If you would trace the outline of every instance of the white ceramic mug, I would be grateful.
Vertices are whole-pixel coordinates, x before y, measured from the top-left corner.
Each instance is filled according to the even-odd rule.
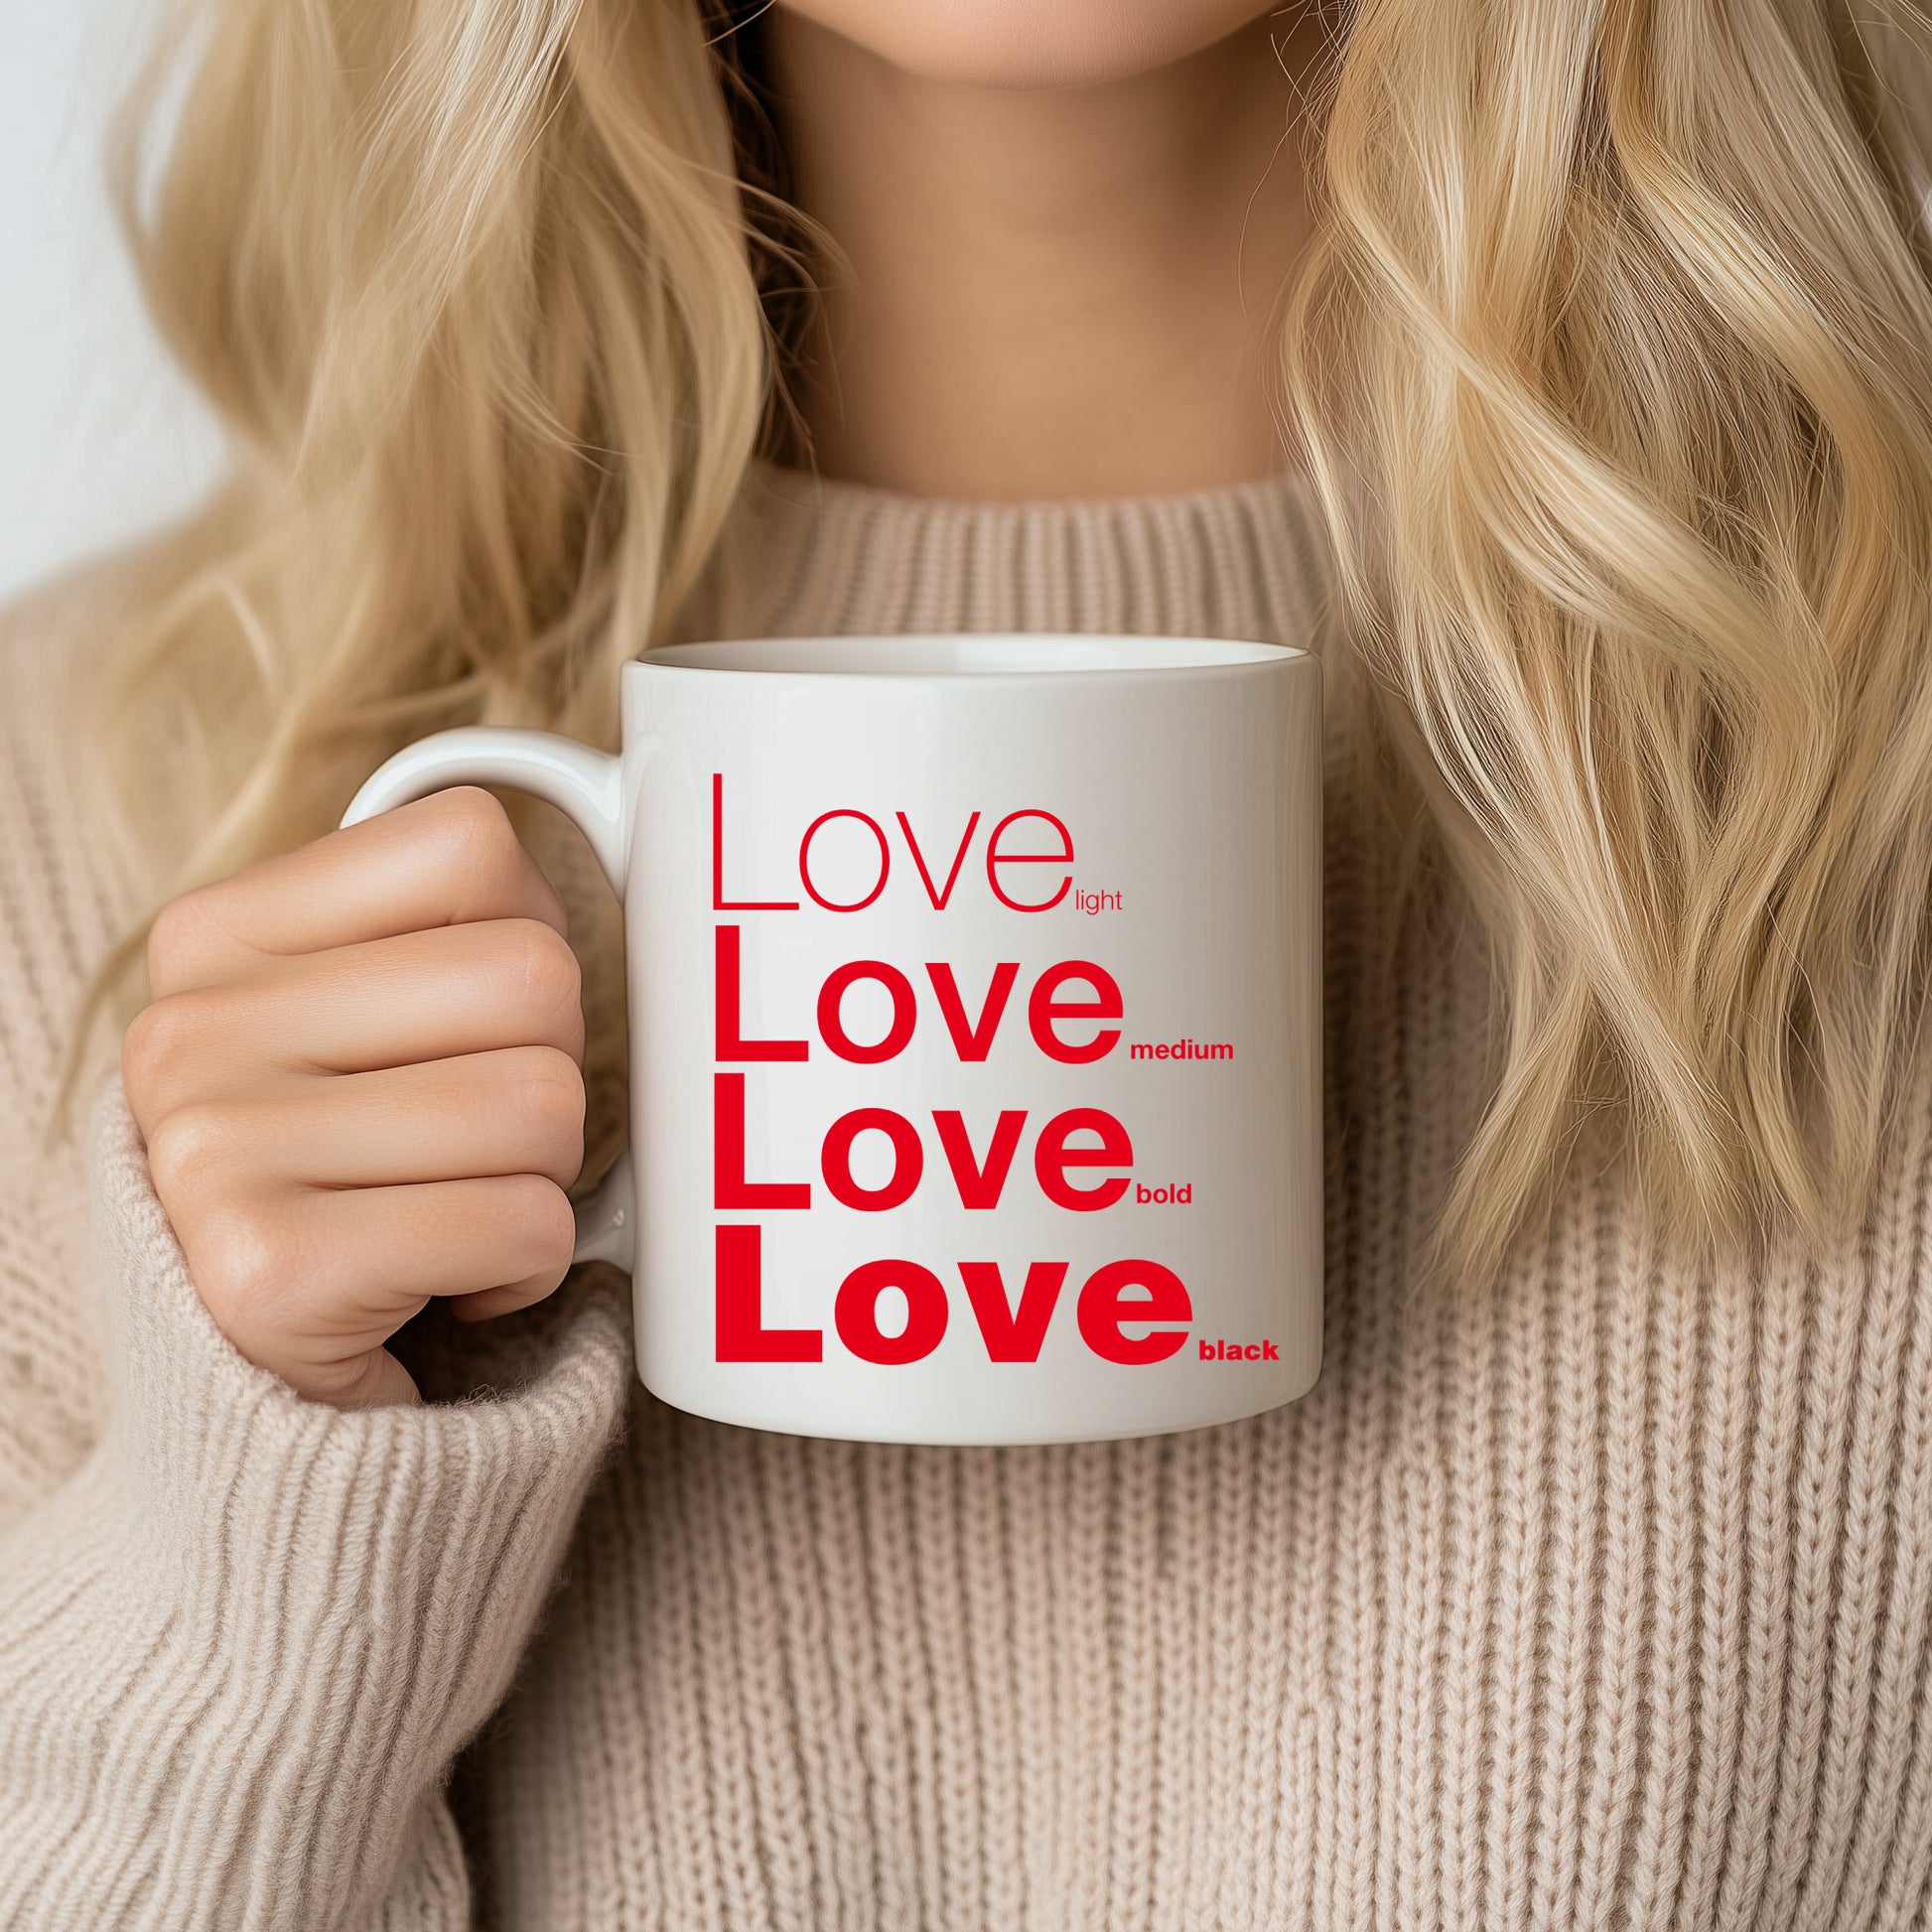
[[[1308,653],[1275,645],[1146,637],[957,635],[741,641],[662,648],[622,668],[621,755],[532,731],[473,728],[431,736],[388,760],[357,793],[345,824],[456,782],[520,787],[564,809],[584,830],[626,910],[631,1148],[579,1211],[579,1260],[608,1259],[632,1272],[639,1377],[667,1403],[725,1422],[823,1437],[944,1444],[1023,1444],[1151,1434],[1236,1420],[1299,1397],[1317,1376],[1321,1341],[1319,669]]]

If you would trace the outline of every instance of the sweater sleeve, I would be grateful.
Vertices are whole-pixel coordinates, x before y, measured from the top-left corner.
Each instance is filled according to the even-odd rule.
[[[591,1269],[492,1339],[503,1380],[455,1402],[347,1413],[306,1401],[237,1353],[206,1313],[149,1178],[141,1139],[115,1081],[93,1110],[87,1159],[109,1335],[110,1397],[106,1429],[74,1472],[12,1527],[0,1552],[0,1925],[35,1928],[457,1927],[470,1919],[466,1864],[441,1791],[452,1755],[501,1698],[553,1581],[579,1505],[621,1417],[629,1358],[617,1277]]]

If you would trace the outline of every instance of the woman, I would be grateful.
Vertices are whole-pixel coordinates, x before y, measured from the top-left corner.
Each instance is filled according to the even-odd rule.
[[[178,139],[133,225],[159,319],[238,439],[235,483],[177,536],[15,617],[5,653],[1,1469],[10,1505],[0,1616],[0,1923],[45,1926],[1200,1925],[1905,1927],[1932,1887],[1932,1120],[1922,1039],[1932,860],[1932,291],[1920,218],[1932,54],[1904,13],[1826,0],[1382,0],[1259,19],[1252,0],[963,6],[804,0],[726,20],[678,0],[219,0],[206,15]],[[761,1436],[671,1413],[629,1385],[621,1280],[566,1272],[569,1183],[608,1157],[620,1104],[616,933],[581,847],[533,810],[527,848],[474,791],[329,831],[377,759],[433,724],[512,718],[611,742],[617,663],[673,634],[1017,626],[1307,636],[1326,602],[1331,537],[1327,1367],[1305,1402],[1225,1430],[1034,1451],[906,1449]],[[70,1004],[102,957],[101,1003],[146,946],[117,1082],[77,1066],[92,1129],[41,1155]],[[88,784],[80,745],[107,747],[121,817]]]

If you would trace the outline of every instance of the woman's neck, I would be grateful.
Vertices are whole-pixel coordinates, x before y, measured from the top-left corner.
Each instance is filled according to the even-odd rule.
[[[930,496],[1017,500],[1168,493],[1264,476],[1284,462],[1273,400],[1273,316],[1308,233],[1296,76],[1306,71],[1311,25],[1284,37],[1264,20],[1185,60],[1114,83],[1074,89],[1005,90],[912,75],[779,6],[762,22],[799,202],[845,258],[826,269],[820,329],[799,393],[817,467],[827,476]]]

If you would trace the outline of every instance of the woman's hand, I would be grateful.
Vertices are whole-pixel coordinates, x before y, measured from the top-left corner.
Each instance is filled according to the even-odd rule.
[[[383,1343],[433,1296],[450,1296],[462,1316],[486,1317],[542,1300],[563,1280],[573,1248],[573,1214],[565,1192],[582,1164],[584,1106],[581,991],[561,901],[488,792],[467,786],[438,793],[173,899],[157,916],[147,949],[152,1002],[130,1024],[121,1053],[126,1096],[147,1143],[151,1173],[206,1307],[242,1353],[305,1395],[345,1407],[416,1400],[415,1385]]]

